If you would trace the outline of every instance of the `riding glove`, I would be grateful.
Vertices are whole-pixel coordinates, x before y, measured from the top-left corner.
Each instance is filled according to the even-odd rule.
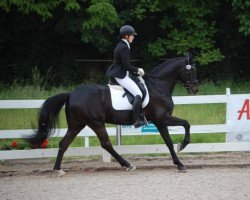
[[[138,68],[138,70],[137,74],[141,76],[143,76],[145,73],[143,69],[142,68]]]

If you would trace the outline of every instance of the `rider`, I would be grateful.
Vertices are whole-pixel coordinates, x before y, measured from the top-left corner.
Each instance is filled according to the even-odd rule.
[[[146,125],[146,122],[140,119],[140,115],[142,100],[142,93],[139,88],[133,80],[129,77],[129,73],[134,74],[138,74],[136,75],[143,76],[145,71],[141,68],[137,68],[130,65],[130,43],[132,43],[134,39],[134,36],[137,35],[133,27],[128,25],[125,25],[120,28],[120,35],[121,39],[119,43],[117,45],[114,51],[114,64],[109,67],[106,73],[106,75],[110,77],[114,77],[118,83],[129,91],[134,97],[133,108],[134,122],[134,126],[137,128],[141,126]]]

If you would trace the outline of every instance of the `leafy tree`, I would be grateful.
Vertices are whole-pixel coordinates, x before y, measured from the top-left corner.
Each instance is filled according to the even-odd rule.
[[[139,34],[135,42],[136,59],[141,59],[141,66],[146,66],[151,60],[182,55],[187,52],[192,52],[200,64],[200,72],[211,80],[215,76],[210,69],[214,68],[221,73],[225,71],[229,74],[243,76],[247,76],[246,61],[242,62],[237,58],[241,55],[249,57],[250,33],[250,0],[224,0],[220,1],[212,0],[191,0],[187,1],[177,0],[171,1],[157,0],[54,0],[36,1],[32,0],[0,0],[0,61],[1,79],[10,82],[17,78],[26,80],[32,77],[30,67],[37,66],[41,73],[46,73],[49,69],[56,74],[55,79],[58,84],[64,82],[74,82],[81,77],[88,80],[90,68],[99,69],[101,75],[105,69],[105,65],[95,64],[83,69],[76,66],[75,60],[79,58],[93,58],[108,59],[113,57],[113,50],[120,25],[129,24],[134,26]]]
[[[86,43],[91,43],[101,51],[105,51],[112,44],[112,40],[110,36],[114,33],[114,30],[122,24],[120,19],[117,13],[115,8],[110,0],[91,0],[90,5],[86,10],[88,17],[84,22],[83,25],[83,29],[82,40]]]
[[[217,1],[197,1],[193,0],[185,2],[176,0],[178,1],[168,2],[165,6],[165,10],[161,10],[166,14],[160,21],[159,25],[164,33],[167,33],[149,44],[149,50],[153,55],[158,56],[162,56],[166,54],[168,50],[175,51],[177,54],[182,55],[186,52],[190,51],[196,54],[198,61],[202,64],[206,64],[217,61],[221,61],[224,57],[216,46],[214,39],[214,35],[216,32],[215,19],[213,19],[213,15],[218,5]]]
[[[53,10],[62,4],[64,5],[64,9],[67,11],[72,11],[72,10],[76,11],[80,10],[80,6],[77,0],[48,0],[44,1],[26,0],[1,0],[0,5],[1,8],[8,12],[12,7],[16,7],[18,11],[24,14],[36,13],[36,14],[40,16],[45,20],[53,17]]]
[[[234,11],[236,15],[236,17],[239,21],[240,26],[239,27],[239,32],[240,32],[246,35],[250,35],[250,0],[231,0]]]

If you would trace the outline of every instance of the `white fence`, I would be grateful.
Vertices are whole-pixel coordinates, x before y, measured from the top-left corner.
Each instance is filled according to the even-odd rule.
[[[250,151],[250,142],[241,142],[239,143],[214,143],[190,144],[181,152],[209,152],[232,151]],[[87,127],[77,135],[85,137],[85,147],[71,148],[66,151],[65,156],[79,156],[98,155],[102,155],[104,161],[110,161],[111,157],[107,152],[100,147],[89,147],[89,136],[95,136],[94,132],[88,127]],[[16,159],[37,158],[56,157],[58,149],[56,147],[51,149],[43,149],[21,150],[0,151],[0,160]],[[173,98],[175,104],[204,104],[223,103],[227,103],[230,93],[230,89],[227,89],[227,95],[211,95],[189,96],[177,96]],[[123,145],[119,145],[114,147],[120,154],[135,154],[158,153],[167,153],[169,152],[166,145],[131,145],[127,146]],[[0,109],[21,109],[40,108],[44,100],[0,100]],[[223,133],[227,132],[227,124],[214,124],[212,125],[195,125],[191,126],[191,134],[200,133]],[[0,139],[9,138],[19,138],[32,132],[32,129],[23,129],[21,130],[0,130]],[[135,129],[121,128],[122,132],[122,135],[145,135],[160,134],[153,132],[141,133],[140,129]],[[170,134],[183,134],[184,131],[183,127],[169,127]],[[119,136],[117,132],[120,128],[111,127],[107,129],[109,136]],[[54,135],[53,137],[63,137],[67,129],[59,129],[59,133]],[[177,145],[175,145],[175,149],[177,149]],[[120,144],[119,140],[117,144]]]

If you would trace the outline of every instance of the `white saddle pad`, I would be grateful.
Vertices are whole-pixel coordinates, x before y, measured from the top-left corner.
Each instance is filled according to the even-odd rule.
[[[110,85],[108,84],[110,91],[111,95],[112,107],[116,110],[132,110],[133,108],[133,107],[129,102],[127,96],[123,96],[125,92],[123,87],[118,85]],[[146,107],[149,102],[149,96],[147,88],[145,84],[146,83],[143,83],[146,89],[147,93],[145,98],[143,102],[142,103],[142,108]]]

